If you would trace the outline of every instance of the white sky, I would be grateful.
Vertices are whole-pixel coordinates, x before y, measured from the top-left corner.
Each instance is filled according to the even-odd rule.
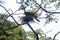
[[[51,32],[47,33],[47,36],[51,36],[52,38],[59,30],[60,32],[60,21],[59,19],[58,23],[52,22],[46,25],[47,26],[42,26],[44,25],[44,21],[46,20],[41,20],[41,22],[37,22],[40,24],[34,23],[31,24],[34,29],[42,28],[40,29],[43,30],[44,34],[45,33],[48,31],[53,30]],[[15,0],[6,0],[5,4],[4,5],[7,9],[11,8],[11,9],[15,11],[15,10],[19,8],[19,4],[17,4]],[[25,28],[26,31],[29,31],[30,30],[28,26],[24,25],[23,28]],[[59,36],[58,34],[57,39],[60,39],[60,35]],[[57,14],[58,18],[60,18],[60,14],[59,17]],[[9,20],[11,20],[10,18]],[[38,1],[39,1],[40,0],[38,0]],[[15,16],[15,18],[16,18],[16,17]]]

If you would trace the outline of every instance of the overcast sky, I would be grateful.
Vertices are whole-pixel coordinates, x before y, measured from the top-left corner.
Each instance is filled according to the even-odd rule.
[[[59,19],[58,23],[52,22],[48,24],[45,26],[44,25],[45,20],[42,19],[41,22],[38,22],[36,20],[37,23],[33,23],[31,24],[32,26],[35,30],[41,28],[41,31],[42,29],[44,33],[49,32],[47,31],[53,30],[51,32],[47,33],[47,35],[53,37],[59,30],[60,32],[60,21]],[[4,4],[8,11],[9,7],[10,8],[15,11],[15,10],[19,8],[20,5],[16,3],[16,0],[6,0],[5,4]],[[26,25],[23,26],[23,28],[27,31],[31,30],[29,28],[27,25]],[[60,39],[60,36],[59,38],[60,34],[55,38]],[[58,20],[60,17],[60,15],[57,15]],[[38,23],[39,23],[40,24],[36,24]],[[40,0],[38,0],[38,1],[39,1]],[[15,18],[16,20],[16,17]],[[9,20],[10,20],[10,19],[9,18]],[[29,30],[28,30],[28,29],[29,29]]]

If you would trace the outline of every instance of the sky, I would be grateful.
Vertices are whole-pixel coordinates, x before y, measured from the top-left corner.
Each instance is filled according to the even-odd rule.
[[[44,26],[45,20],[46,19],[41,19],[40,21],[42,22],[37,22],[36,20],[36,23],[30,23],[34,30],[41,28],[41,31],[42,29],[44,33],[47,33],[47,37],[48,36],[51,37],[49,36],[53,37],[56,33],[60,31],[60,15],[56,15],[56,16],[59,20],[58,23],[52,22],[51,22],[48,24]],[[13,12],[18,9],[20,5],[16,3],[16,0],[6,0],[5,4],[4,2],[4,6],[5,6],[7,10],[11,8],[13,11]],[[21,26],[27,31],[30,31],[30,28],[26,25]],[[60,40],[60,33],[56,38],[56,39]],[[18,19],[17,17],[19,16],[15,15],[14,17],[18,22],[17,18]],[[7,19],[12,20],[11,16],[10,18]],[[46,32],[50,31],[51,29],[52,31],[48,33]],[[23,14],[23,11],[20,11],[17,13],[22,12]],[[52,7],[54,7],[53,5]],[[0,9],[2,10],[4,9]],[[42,12],[44,13],[46,12]],[[39,3],[39,0],[38,1]],[[51,3],[51,5],[52,5],[52,4]],[[48,10],[49,10],[49,9],[48,8]],[[58,9],[58,11],[59,11],[59,10]],[[2,12],[3,12],[4,11],[2,11]],[[11,12],[11,11],[10,10],[10,12]],[[45,14],[43,14],[43,15],[44,15]]]

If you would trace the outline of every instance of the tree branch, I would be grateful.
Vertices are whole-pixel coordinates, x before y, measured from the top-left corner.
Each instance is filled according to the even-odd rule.
[[[53,40],[55,40],[56,36],[60,33],[60,31],[56,34],[55,35],[53,38]]]
[[[21,25],[27,24],[25,23],[22,24],[20,24],[16,26],[6,29],[5,30],[5,31],[8,30],[16,28],[20,26]]]
[[[58,14],[60,14],[60,12],[54,12],[48,11],[45,9],[35,1],[34,2],[38,5],[39,5],[40,8],[47,13]]]
[[[27,24],[31,30],[32,30],[36,37],[36,40],[40,40],[39,39],[38,35],[30,25],[27,21]]]
[[[0,5],[1,7],[5,9],[5,10],[9,15],[9,16],[13,18],[13,20],[17,23],[15,24],[19,25],[17,21],[15,20],[13,16],[11,16],[11,15],[8,11],[4,6]],[[5,20],[6,20],[6,19],[5,18]]]

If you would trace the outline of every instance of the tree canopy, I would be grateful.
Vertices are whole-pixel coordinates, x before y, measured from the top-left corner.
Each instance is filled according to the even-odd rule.
[[[11,9],[12,13],[10,14],[10,12],[4,6],[0,4],[1,7],[4,8],[6,12],[8,13],[8,15],[7,14],[2,14],[0,13],[0,40],[30,40],[31,39],[31,40],[39,40],[40,39],[40,40],[44,40],[44,36],[43,37],[44,34],[42,30],[39,29],[34,31],[34,29],[31,27],[30,22],[35,22],[35,19],[36,21],[40,22],[41,19],[45,19],[46,21],[45,21],[45,25],[50,23],[50,22],[55,21],[57,23],[58,19],[56,18],[54,14],[60,14],[60,12],[57,11],[59,8],[60,7],[60,0],[40,0],[41,2],[39,3],[37,2],[37,0],[21,0],[18,3],[17,0],[16,0],[16,3],[20,4],[20,7],[14,12]],[[22,19],[22,21],[20,20],[21,21],[21,24],[18,23],[13,16],[17,11],[24,10],[24,14],[25,16],[22,17],[21,19]],[[29,32],[25,32],[25,30],[21,27],[21,25],[27,24],[32,31],[32,32],[30,31]],[[51,10],[51,11],[47,9],[53,9],[53,7],[49,6],[50,4],[53,4],[54,7],[55,7],[55,10],[54,11]],[[11,21],[7,20],[8,17],[11,17],[15,22],[11,22]],[[51,37],[46,38],[47,40],[50,40],[51,39],[52,40],[52,38]],[[43,12],[46,12],[44,13],[45,14],[45,16],[41,17],[42,14],[43,14]],[[32,9],[26,10],[27,7],[30,7]],[[2,3],[2,1],[0,1],[0,3]],[[40,13],[38,13],[38,10]],[[42,36],[39,38],[39,36]],[[33,35],[31,36],[31,35]],[[54,3],[54,4],[53,3]],[[45,14],[46,13],[46,14]],[[20,19],[20,18],[19,18]],[[41,32],[40,31],[41,31]],[[41,32],[42,32],[42,33]],[[13,38],[12,38],[13,37]],[[28,37],[29,37],[29,38]],[[29,39],[30,38],[30,39]],[[35,39],[36,38],[36,39]]]

